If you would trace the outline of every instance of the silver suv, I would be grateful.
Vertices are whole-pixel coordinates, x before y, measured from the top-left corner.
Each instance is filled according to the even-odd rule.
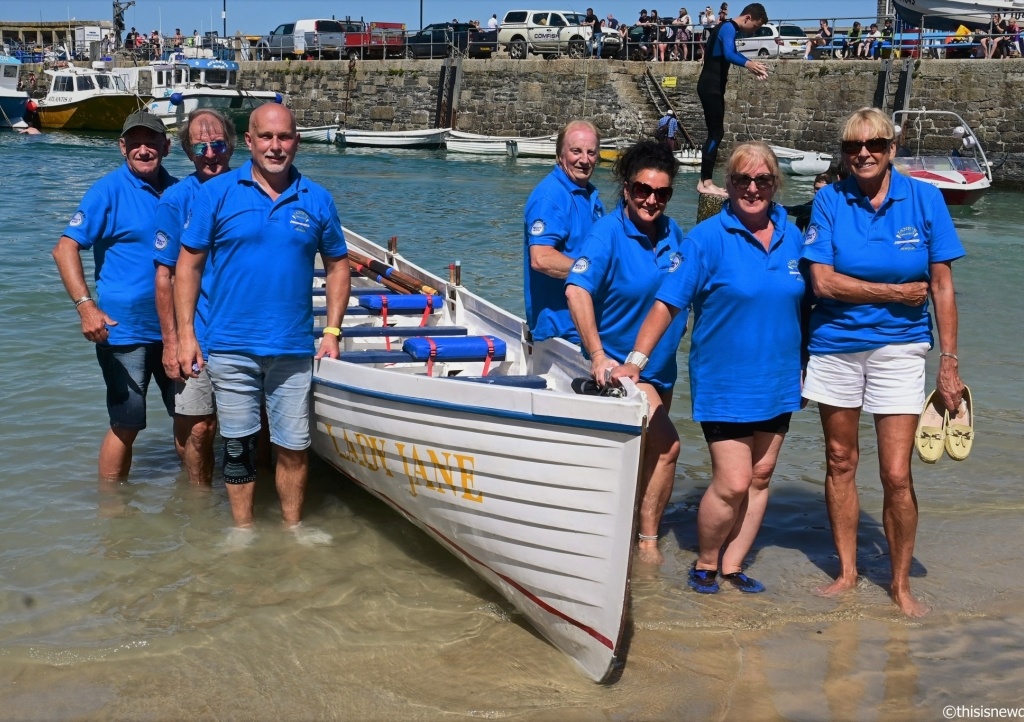
[[[767,23],[749,36],[745,37],[739,36],[736,41],[736,49],[742,55],[749,58],[800,58],[804,55],[808,38],[804,30],[797,25]]]
[[[498,44],[506,48],[512,59],[525,59],[530,52],[548,57],[564,54],[574,58],[585,57],[587,43],[592,34],[591,28],[585,24],[585,14],[567,10],[514,10],[506,13],[499,27]]]

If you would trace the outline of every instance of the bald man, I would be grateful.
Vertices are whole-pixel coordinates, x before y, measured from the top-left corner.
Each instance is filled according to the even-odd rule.
[[[340,329],[350,289],[347,249],[334,200],[326,189],[304,177],[292,164],[300,143],[293,113],[283,105],[264,104],[252,112],[245,138],[252,158],[239,168],[205,182],[196,197],[181,240],[174,293],[181,375],[196,377],[207,367],[215,391],[219,424],[224,442],[224,477],[235,525],[243,529],[253,525],[256,438],[260,427],[260,404],[265,401],[277,461],[275,479],[285,525],[295,527],[300,523],[308,470],[309,425],[308,412],[314,345],[311,289],[317,252],[321,255],[326,272],[327,325],[316,358],[338,358]],[[207,255],[217,259],[205,272],[212,274],[204,339],[196,339],[194,317]]]

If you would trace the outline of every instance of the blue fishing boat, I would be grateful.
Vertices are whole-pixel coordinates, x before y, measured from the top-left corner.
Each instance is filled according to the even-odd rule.
[[[29,98],[27,93],[18,89],[19,76],[22,64],[19,59],[6,54],[0,54],[0,128],[8,128],[27,127],[23,118]]]

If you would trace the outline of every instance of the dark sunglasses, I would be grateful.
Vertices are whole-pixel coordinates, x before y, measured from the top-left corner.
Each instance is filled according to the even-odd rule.
[[[219,140],[207,143],[196,143],[192,145],[193,155],[197,157],[205,156],[207,149],[212,149],[215,154],[219,155],[225,153],[228,148],[227,142],[223,140]]]
[[[843,153],[849,155],[858,155],[865,146],[870,153],[880,153],[885,152],[893,141],[891,138],[883,138],[879,137],[870,139],[866,141],[850,140],[842,141],[840,146]]]
[[[631,187],[631,194],[635,201],[643,201],[647,199],[653,194],[659,204],[665,204],[670,200],[673,194],[673,189],[671,186],[667,187],[654,188],[645,183],[634,181]]]
[[[738,190],[746,190],[752,181],[755,184],[758,190],[763,192],[771,190],[775,186],[777,179],[775,175],[769,174],[762,174],[755,176],[744,174],[735,173],[730,175],[729,179],[733,186]]]

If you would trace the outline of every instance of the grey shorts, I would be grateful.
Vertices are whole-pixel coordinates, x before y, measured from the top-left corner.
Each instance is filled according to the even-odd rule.
[[[174,410],[176,415],[193,416],[208,416],[216,414],[216,408],[212,383],[205,365],[198,377],[175,382]]]

